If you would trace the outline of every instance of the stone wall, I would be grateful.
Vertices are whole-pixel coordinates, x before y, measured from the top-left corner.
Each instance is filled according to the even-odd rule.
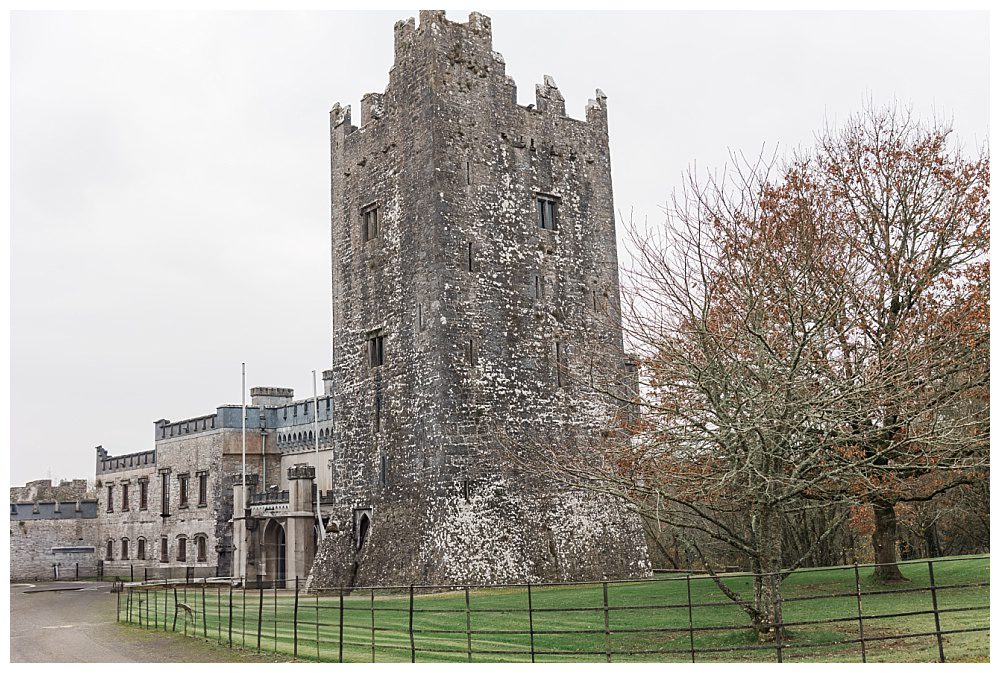
[[[93,490],[88,488],[88,481],[84,479],[63,480],[57,485],[53,485],[50,479],[27,482],[25,486],[10,486],[10,497],[11,503],[24,502],[35,502],[43,500],[50,501],[69,501],[87,498],[93,496]]]
[[[86,548],[98,548],[98,530],[96,519],[69,518],[63,519],[29,520],[10,520],[10,580],[53,579],[53,565],[60,565],[64,576],[70,576],[76,563],[80,564],[82,572],[85,567],[91,573],[96,567],[98,556],[94,551],[87,551]],[[78,551],[60,552],[59,548],[77,548]]]

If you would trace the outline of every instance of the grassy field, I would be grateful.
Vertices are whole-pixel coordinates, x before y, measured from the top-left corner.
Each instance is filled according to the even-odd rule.
[[[726,599],[708,577],[690,578],[691,608],[689,624],[688,583],[684,577],[661,575],[656,580],[607,584],[607,612],[602,584],[531,587],[531,616],[526,588],[477,589],[470,592],[467,612],[465,591],[414,595],[413,640],[417,661],[469,661],[491,661],[530,661],[533,648],[535,661],[606,661],[610,649],[612,661],[689,661],[692,637],[698,661],[776,661],[775,644],[759,644],[743,612]],[[861,645],[858,640],[858,610],[853,567],[797,571],[783,582],[784,661],[861,661]],[[909,582],[888,586],[873,582],[870,568],[860,569],[867,661],[902,662],[937,661],[938,647],[926,562],[901,566]],[[411,661],[409,596],[362,590],[343,598],[343,660],[348,661]],[[232,646],[258,649],[258,611],[261,615],[260,650],[292,655],[296,638],[294,594],[288,591],[232,589]],[[989,558],[956,558],[935,560],[934,567],[941,631],[989,627]],[[339,594],[301,594],[298,601],[297,657],[337,661],[340,655],[341,606]],[[179,602],[191,607],[191,615],[180,609],[176,630],[229,643],[230,616],[229,586],[210,585],[202,587],[177,587]],[[172,588],[134,591],[132,601],[121,595],[121,619],[150,628],[173,628],[174,601]],[[943,646],[947,661],[988,661],[989,632],[943,634]],[[750,577],[732,577],[728,583],[748,597]],[[809,624],[818,620],[842,620],[831,623]],[[968,583],[982,586],[948,588]]]

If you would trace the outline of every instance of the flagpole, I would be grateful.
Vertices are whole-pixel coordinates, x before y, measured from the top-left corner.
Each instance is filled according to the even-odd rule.
[[[245,585],[246,564],[248,551],[247,546],[248,541],[246,534],[248,503],[246,471],[247,471],[246,458],[246,365],[244,361],[241,366],[242,374],[241,384],[242,382],[241,398],[242,402],[241,429],[242,459],[242,505],[243,511],[238,513],[242,517],[243,525],[243,539],[239,541],[241,546],[240,563],[240,570],[241,584]]]
[[[319,444],[318,415],[319,411],[316,375],[316,370],[312,370],[312,374],[314,394],[313,398],[314,402],[313,424],[314,432],[314,452],[316,459],[316,471],[318,477],[320,464],[319,457]],[[325,540],[325,528],[323,525],[320,510],[320,494],[319,481],[317,478],[316,483],[316,513],[320,531],[320,538]]]

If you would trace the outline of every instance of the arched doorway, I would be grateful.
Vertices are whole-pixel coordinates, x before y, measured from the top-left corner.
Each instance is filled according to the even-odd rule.
[[[266,525],[262,535],[261,554],[264,560],[264,567],[266,574],[266,580],[273,586],[284,589],[286,577],[286,547],[284,527],[278,522],[272,519]]]

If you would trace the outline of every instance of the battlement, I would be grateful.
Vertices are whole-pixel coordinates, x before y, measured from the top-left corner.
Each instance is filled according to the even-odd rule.
[[[96,446],[96,473],[98,477],[104,474],[148,467],[156,467],[156,449],[115,456],[111,456],[103,446]]]
[[[11,520],[48,520],[71,519],[93,519],[97,518],[98,501],[94,499],[71,501],[44,501],[11,503],[10,516]]]
[[[508,105],[524,115],[551,116],[594,125],[606,131],[607,121],[606,95],[599,89],[585,107],[583,120],[567,117],[564,98],[551,75],[544,75],[542,83],[535,85],[535,103],[524,106],[517,104],[517,83],[505,73],[505,61],[501,54],[493,50],[491,17],[473,11],[466,22],[450,21],[443,10],[422,10],[419,14],[419,26],[413,18],[396,22],[394,29],[394,63],[390,72],[390,82],[383,93],[371,92],[362,96],[360,125],[362,129],[377,120],[393,114],[394,110],[414,99],[413,82],[426,82],[440,93],[452,92],[464,96],[477,94]],[[335,138],[348,136],[359,129],[351,124],[351,107],[336,103],[331,110],[331,128]],[[498,98],[495,94],[497,90],[506,92]]]

